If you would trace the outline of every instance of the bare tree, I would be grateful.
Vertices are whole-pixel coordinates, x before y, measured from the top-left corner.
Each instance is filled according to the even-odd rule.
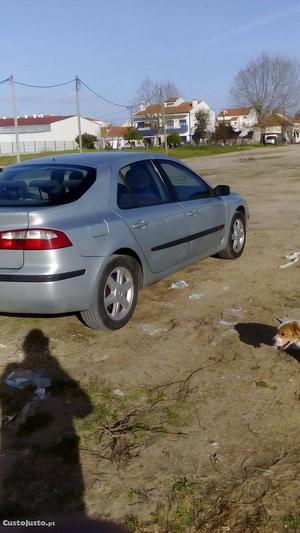
[[[170,97],[174,97],[179,96],[179,91],[177,86],[176,85],[176,84],[169,80],[165,80],[165,81],[160,82],[160,86],[162,90],[163,95],[165,99]]]
[[[178,96],[179,92],[177,87],[174,83],[169,80],[158,82],[153,81],[150,77],[147,76],[140,85],[137,91],[137,98],[139,102],[143,102],[147,105],[151,104],[156,103],[160,100],[160,92],[162,89],[164,99],[174,96]]]
[[[248,106],[256,110],[259,124],[261,124],[266,116],[273,113],[279,113],[286,114],[295,110],[300,101],[300,90],[299,67],[298,63],[294,60],[283,57],[277,55],[272,57],[263,53],[255,60],[249,63],[245,68],[240,70],[236,76],[233,85],[230,90],[230,95],[232,102],[236,105]]]

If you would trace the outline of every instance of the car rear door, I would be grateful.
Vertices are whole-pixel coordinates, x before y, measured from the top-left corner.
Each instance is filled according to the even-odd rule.
[[[151,160],[142,160],[128,165],[120,170],[118,180],[118,187],[117,210],[132,232],[143,252],[152,272],[160,272],[180,263],[186,259],[188,250],[188,226],[184,209],[180,203],[173,200],[160,175]]]
[[[161,159],[155,163],[164,178],[174,190],[178,200],[182,204],[188,222],[189,230],[189,245],[188,256],[210,255],[216,252],[225,235],[226,217],[226,202],[220,197],[214,197],[211,192],[212,190],[204,180],[190,169],[178,162],[170,160]]]

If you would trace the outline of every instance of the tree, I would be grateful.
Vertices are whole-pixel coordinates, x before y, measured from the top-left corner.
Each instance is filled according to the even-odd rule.
[[[160,92],[162,90],[164,100],[165,99],[174,96],[178,96],[179,92],[177,86],[172,82],[168,80],[157,82],[153,81],[150,77],[146,77],[143,81],[138,88],[137,93],[137,98],[139,102],[142,102],[148,105],[159,102],[161,97]]]
[[[137,129],[132,127],[129,127],[127,132],[124,135],[124,139],[127,140],[132,140],[139,139],[141,138],[139,134]]]
[[[89,134],[86,132],[82,134],[82,147],[85,149],[94,149],[95,147],[95,142],[97,141],[97,137],[95,135]],[[76,139],[75,137],[75,141],[79,146],[79,135],[77,135]]]
[[[169,147],[176,147],[180,145],[181,141],[180,136],[177,132],[173,132],[167,136],[167,143]]]
[[[261,124],[266,116],[272,114],[280,112],[284,115],[288,112],[294,111],[300,101],[300,89],[299,66],[295,60],[289,59],[278,55],[272,57],[263,53],[255,60],[249,63],[245,68],[240,70],[236,76],[233,85],[230,90],[231,101],[236,105],[248,106],[256,110],[259,124]]]
[[[223,141],[224,143],[227,141],[236,139],[239,133],[240,132],[236,132],[230,124],[229,125],[223,124],[225,123],[221,123],[217,125],[217,126],[214,133],[212,134],[211,139],[213,141]]]
[[[153,81],[150,77],[146,77],[137,90],[137,99],[145,105],[148,106],[152,104],[159,104],[159,109],[153,110],[145,115],[146,120],[152,130],[153,130],[157,145],[159,142],[159,135],[163,133],[163,115],[161,107],[161,103],[168,98],[178,96],[179,92],[177,86],[169,80],[158,82]]]
[[[197,145],[198,143],[199,145],[200,140],[205,138],[210,118],[209,112],[204,110],[200,110],[195,114],[196,122],[195,127],[193,135],[193,139]]]

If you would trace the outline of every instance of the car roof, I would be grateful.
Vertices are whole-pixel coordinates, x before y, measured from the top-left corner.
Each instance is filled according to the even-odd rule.
[[[134,161],[157,158],[174,160],[175,159],[161,154],[133,152],[116,152],[114,153],[110,152],[82,153],[84,154],[76,153],[59,155],[55,155],[28,160],[20,163],[23,165],[46,164],[72,164],[98,166],[107,163],[114,165],[122,166]]]

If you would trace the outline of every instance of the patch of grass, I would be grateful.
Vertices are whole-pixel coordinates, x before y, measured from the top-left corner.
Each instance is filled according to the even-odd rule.
[[[133,514],[129,514],[131,515],[127,515],[125,519],[125,525],[130,532],[137,532],[140,528],[141,525],[139,520],[137,516]]]
[[[175,482],[166,492],[166,503],[159,503],[154,512],[151,513],[151,526],[155,525],[159,531],[169,531],[173,533],[184,533],[190,529],[197,527],[200,513],[203,511],[203,504],[202,500],[199,496],[199,484],[194,483],[185,477]]]
[[[191,395],[193,395],[190,379],[164,385],[163,390],[159,387],[154,389],[140,388],[129,389],[121,384],[120,386],[125,396],[120,397],[114,393],[114,388],[109,384],[93,379],[84,389],[91,399],[93,406],[92,414],[83,419],[77,419],[75,423],[76,431],[80,432],[82,439],[82,448],[107,460],[116,463],[118,467],[125,468],[136,457],[140,454],[145,446],[166,435],[170,434],[179,436],[185,434],[182,428],[186,426],[189,419],[187,415],[191,408]]]
[[[277,387],[276,386],[272,386],[266,383],[266,382],[262,380],[260,381],[255,381],[255,384],[257,388],[270,388],[268,389],[276,390]]]
[[[293,513],[291,510],[290,512],[283,516],[283,522],[284,528],[288,531],[295,531],[299,532],[300,530],[300,514],[298,513]]]
[[[234,152],[242,152],[247,151],[260,147],[265,148],[261,145],[238,145],[228,146],[206,145],[199,146],[187,145],[183,145],[177,148],[173,148],[168,150],[168,155],[181,159],[196,157],[215,155],[224,154]],[[159,153],[164,153],[164,149],[151,147],[149,150],[150,152]]]
[[[79,153],[78,150],[65,150],[67,151],[53,152],[43,152],[39,153],[23,154],[20,155],[20,159],[21,161],[25,161],[38,158],[43,157],[67,154],[74,153]],[[17,163],[16,162],[16,156],[4,155],[5,156],[0,156],[0,166],[6,166]],[[83,152],[93,152],[96,150],[83,150]]]
[[[252,150],[254,148],[262,148],[266,150],[270,148],[259,144],[255,145],[247,145],[241,146],[237,145],[229,146],[219,146],[211,145],[198,146],[184,145],[177,148],[169,149],[169,155],[182,159],[188,158],[224,154],[234,152],[240,152]],[[79,153],[78,150],[65,150],[67,151],[55,152],[48,152],[28,154],[21,154],[20,159],[24,161],[35,159],[40,157],[55,156],[66,154]],[[7,166],[16,163],[16,156],[4,155],[6,156],[0,156],[0,166]],[[150,147],[149,150],[129,150],[132,152],[139,152],[137,153],[145,152],[165,154],[163,148]],[[84,153],[89,152],[96,153],[96,150],[83,150]],[[112,153],[117,152],[117,150],[113,150]]]
[[[299,292],[295,292],[288,295],[284,295],[283,298],[284,303],[290,307],[299,307],[300,305],[300,294]]]
[[[193,492],[193,483],[189,481],[186,477],[183,478],[174,483],[173,488],[174,491],[177,492],[188,494]]]
[[[195,519],[195,515],[194,511],[192,507],[189,503],[182,502],[176,506],[175,513],[175,522],[173,528],[174,526],[173,532],[177,531],[179,532],[187,530],[185,529],[194,525]]]

